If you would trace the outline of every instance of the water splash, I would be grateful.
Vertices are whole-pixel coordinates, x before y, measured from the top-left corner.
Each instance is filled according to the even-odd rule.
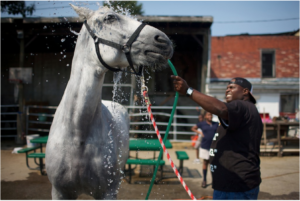
[[[71,32],[76,35],[80,35],[80,33],[78,33],[75,31],[71,29],[71,26],[70,28],[70,32]]]
[[[112,107],[114,111],[115,108],[115,104],[113,103],[117,102],[117,92],[122,90],[121,89],[121,88],[117,86],[121,84],[122,72],[114,72],[113,78],[114,86],[113,84],[113,89],[112,94],[113,92],[112,103]]]
[[[138,21],[137,17],[136,16],[132,16],[130,12],[130,9],[126,8],[123,8],[119,6],[116,7],[118,8],[113,8],[109,0],[105,0],[106,4],[107,3],[111,10],[112,10],[117,13],[119,13],[126,16],[127,17],[135,20]]]

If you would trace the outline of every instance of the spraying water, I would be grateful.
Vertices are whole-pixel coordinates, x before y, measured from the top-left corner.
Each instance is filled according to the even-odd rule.
[[[113,79],[114,84],[112,93],[113,93],[112,101],[113,107],[114,109],[114,102],[117,102],[117,92],[121,92],[121,87],[119,85],[121,84],[122,72],[114,72]]]
[[[70,28],[70,32],[71,32],[76,35],[80,35],[80,33],[78,33],[75,31],[71,29],[71,26]]]

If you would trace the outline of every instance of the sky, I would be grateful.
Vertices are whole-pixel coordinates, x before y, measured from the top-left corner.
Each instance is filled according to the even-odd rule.
[[[149,16],[213,16],[213,23],[211,27],[211,32],[212,36],[219,36],[245,34],[259,34],[278,33],[294,31],[299,29],[299,1],[137,1],[142,4],[144,15]],[[26,5],[35,4],[36,10],[31,17],[76,17],[77,15],[69,5],[69,3],[81,6],[87,7],[93,10],[97,10],[99,6],[103,6],[103,1],[56,1],[51,0],[47,1],[26,1]],[[18,17],[6,14],[8,13],[1,13],[1,17]]]

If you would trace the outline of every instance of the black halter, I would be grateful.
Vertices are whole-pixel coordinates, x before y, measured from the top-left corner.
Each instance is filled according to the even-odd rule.
[[[139,34],[146,24],[142,23],[135,31],[129,39],[126,44],[122,45],[100,38],[96,36],[88,25],[86,20],[85,19],[84,23],[88,31],[93,39],[94,39],[96,51],[98,58],[103,65],[105,67],[110,70],[114,72],[123,71],[120,69],[118,69],[110,67],[109,65],[105,63],[101,56],[99,47],[99,43],[102,43],[109,46],[113,47],[122,51],[125,53],[127,60],[130,66],[133,70],[135,72],[125,71],[123,72],[127,72],[135,74],[139,76],[141,76],[143,67],[141,66],[139,66],[139,70],[137,73],[133,66],[133,64],[130,55],[131,46]]]

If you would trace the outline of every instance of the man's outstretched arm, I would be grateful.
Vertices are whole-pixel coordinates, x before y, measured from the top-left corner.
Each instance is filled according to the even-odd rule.
[[[226,106],[224,103],[213,97],[208,96],[194,89],[194,90],[190,98],[199,105],[205,110],[222,118],[223,119],[228,120],[228,111]],[[185,80],[178,76],[176,76],[172,75],[174,90],[183,95],[186,95],[186,92],[189,87]]]

